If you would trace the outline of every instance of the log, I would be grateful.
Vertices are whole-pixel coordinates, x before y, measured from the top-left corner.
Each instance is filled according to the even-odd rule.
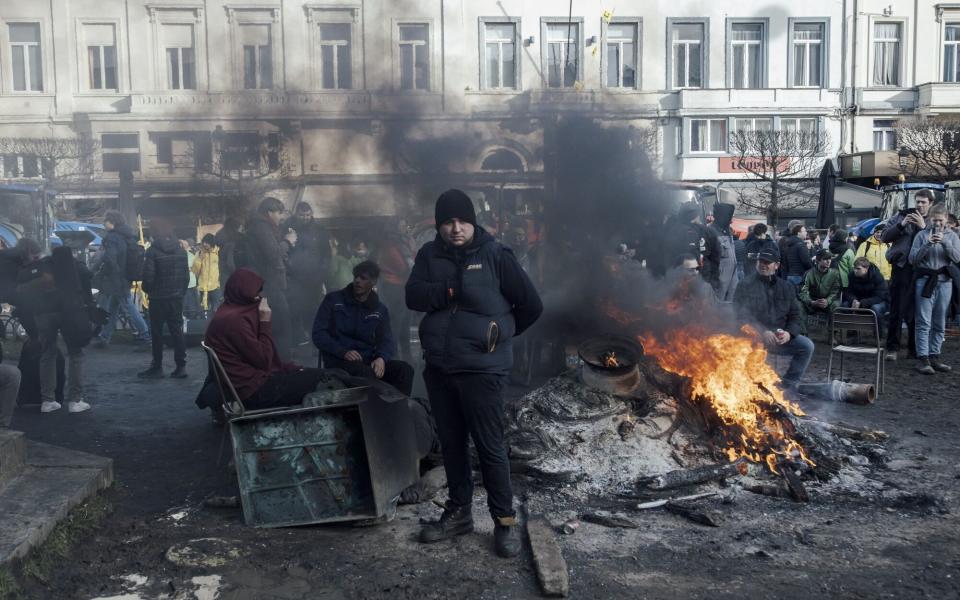
[[[683,517],[695,523],[713,527],[719,527],[720,525],[718,520],[710,511],[700,510],[674,502],[669,502],[663,507],[669,512]]]
[[[745,460],[732,463],[671,471],[651,478],[647,484],[648,487],[657,490],[665,490],[708,482],[746,474],[748,469]]]
[[[854,427],[846,424],[835,424],[822,421],[811,421],[809,423],[813,425],[824,429],[840,437],[844,437],[858,441],[877,442],[885,441],[889,439],[889,434],[881,430],[873,430],[865,428]]]
[[[696,494],[674,498],[670,498],[646,502],[638,504],[637,509],[642,510],[662,507],[671,502],[675,502],[692,501],[708,497],[716,496],[718,492],[705,492],[707,493]]]
[[[766,485],[749,485],[742,488],[746,491],[756,494],[770,497],[785,498],[790,498],[792,497],[789,491],[780,486]]]
[[[569,593],[569,580],[566,563],[562,555],[559,543],[553,530],[547,521],[541,516],[532,516],[527,519],[526,528],[531,547],[534,563],[543,594],[549,597],[566,597]]]
[[[778,470],[784,479],[791,496],[795,501],[804,503],[809,502],[809,496],[805,488],[799,478],[794,471],[795,467],[788,462],[783,461],[778,464]]]
[[[612,513],[605,511],[599,511],[595,512],[589,512],[581,514],[581,520],[606,527],[616,528],[638,529],[639,525],[624,515],[619,513]]]

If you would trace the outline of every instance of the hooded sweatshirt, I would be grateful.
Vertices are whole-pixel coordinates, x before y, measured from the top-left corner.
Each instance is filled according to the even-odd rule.
[[[296,371],[300,368],[292,363],[281,363],[272,336],[271,322],[260,321],[259,314],[260,295],[263,287],[264,280],[251,269],[242,268],[235,271],[227,281],[224,290],[225,303],[220,306],[208,325],[205,336],[205,343],[215,351],[240,399],[245,400],[255,394],[271,375]]]
[[[187,254],[181,246],[178,240],[172,237],[156,238],[145,253],[142,285],[151,300],[162,299],[181,298],[185,295],[190,279]]]

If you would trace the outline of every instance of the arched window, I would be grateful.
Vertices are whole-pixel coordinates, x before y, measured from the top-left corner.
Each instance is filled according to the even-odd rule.
[[[498,149],[489,154],[484,160],[480,168],[485,171],[505,171],[524,172],[524,166],[520,157],[515,153],[509,150],[503,149]]]

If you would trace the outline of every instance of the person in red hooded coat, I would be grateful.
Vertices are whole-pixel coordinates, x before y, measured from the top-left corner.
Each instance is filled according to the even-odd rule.
[[[236,270],[226,282],[224,293],[225,301],[218,309],[208,326],[205,337],[206,344],[215,351],[246,409],[257,409],[300,404],[304,396],[314,390],[323,377],[323,372],[318,369],[304,368],[294,363],[285,363],[280,360],[272,333],[272,313],[267,300],[262,294],[264,280],[252,269],[242,268]]]

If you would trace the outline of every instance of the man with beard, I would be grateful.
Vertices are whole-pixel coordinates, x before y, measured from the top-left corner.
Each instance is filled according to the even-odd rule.
[[[280,224],[283,217],[284,207],[281,201],[273,197],[265,197],[246,224],[243,245],[244,262],[264,279],[263,297],[268,298],[272,312],[273,333],[277,346],[277,351],[282,359],[288,357],[292,348],[289,306],[287,296],[287,267],[286,262],[289,249],[295,245],[298,239],[296,232],[280,230]]]
[[[327,231],[315,220],[312,207],[307,202],[301,202],[297,205],[294,215],[281,226],[281,231],[293,230],[297,237],[296,245],[290,250],[287,264],[290,283],[287,296],[289,304],[293,342],[298,344],[310,330],[316,309],[323,296],[323,278],[317,275],[327,272],[331,251]]]
[[[773,354],[789,356],[791,360],[788,370],[783,378],[783,386],[788,389],[796,389],[812,358],[815,344],[803,334],[803,322],[796,296],[796,289],[791,283],[777,276],[780,258],[779,250],[774,242],[770,242],[759,250],[755,272],[740,283],[735,294],[734,305],[741,322],[759,326],[759,332],[768,351]]]
[[[420,324],[420,336],[426,364],[424,378],[439,433],[450,495],[439,521],[424,524],[419,538],[422,543],[433,543],[473,531],[472,509],[473,483],[468,437],[472,439],[479,456],[490,513],[494,521],[495,550],[500,557],[516,557],[521,546],[515,511],[503,428],[504,388],[513,364],[512,340],[538,320],[543,308],[539,295],[511,252],[478,225],[472,200],[463,192],[455,189],[444,192],[435,205],[436,239],[424,245],[418,253],[405,291],[408,308],[427,313]]]

